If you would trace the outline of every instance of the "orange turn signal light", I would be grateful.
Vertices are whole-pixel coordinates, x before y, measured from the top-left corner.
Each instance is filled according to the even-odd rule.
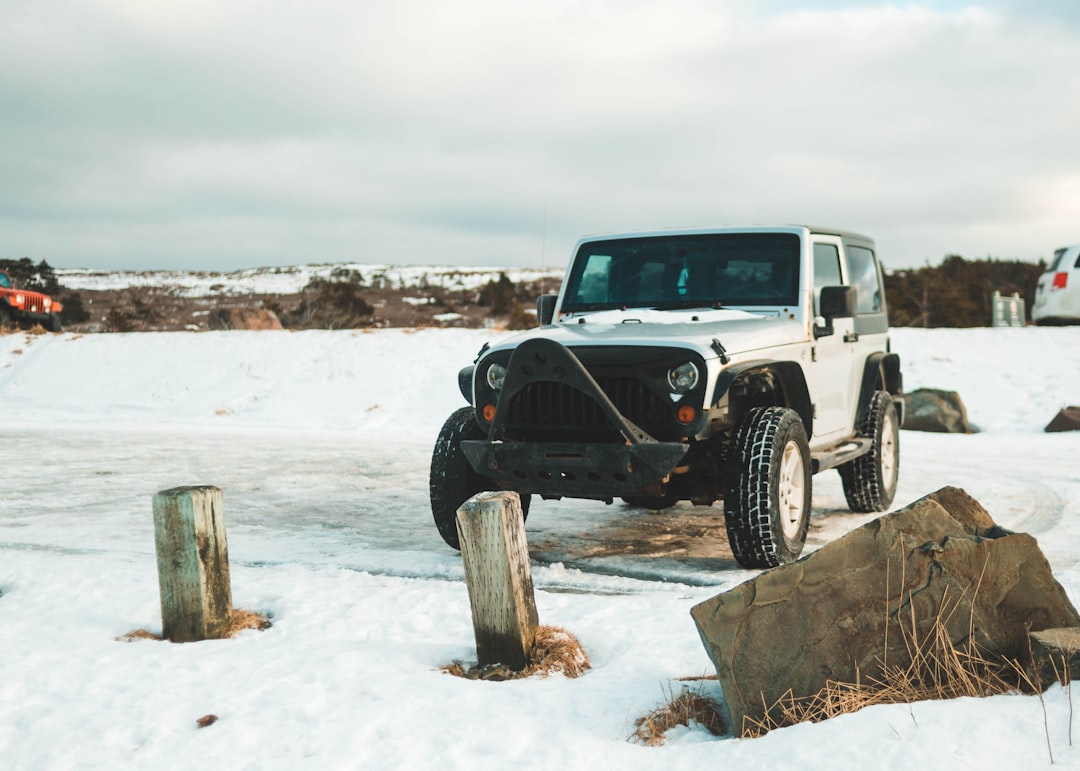
[[[697,412],[696,408],[690,405],[680,405],[676,412],[676,417],[679,422],[686,425],[693,423],[697,416]]]
[[[496,405],[488,403],[484,405],[482,409],[482,417],[487,422],[492,422],[495,416],[496,410]]]

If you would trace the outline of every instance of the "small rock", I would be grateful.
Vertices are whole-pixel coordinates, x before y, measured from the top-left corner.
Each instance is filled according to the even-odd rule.
[[[902,429],[930,432],[947,433],[975,433],[977,429],[968,422],[965,406],[957,392],[938,389],[920,389],[904,393],[904,404]]]
[[[1062,409],[1044,429],[1045,432],[1059,432],[1080,430],[1080,406],[1069,406]]]
[[[1030,633],[1032,646],[1031,657],[1028,673],[1036,687],[1045,688],[1054,683],[1065,685],[1080,679],[1080,628],[1056,628]]]
[[[218,716],[210,713],[199,718],[196,722],[199,729],[205,728],[215,723],[219,720]]]

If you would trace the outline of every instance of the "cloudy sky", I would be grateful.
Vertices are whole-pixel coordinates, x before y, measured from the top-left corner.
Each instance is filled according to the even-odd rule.
[[[57,267],[211,269],[344,261],[501,266],[563,265],[578,236],[590,233],[684,225],[810,222],[844,227],[873,235],[888,269],[938,263],[946,253],[1036,260],[1080,238],[1080,5],[1073,0],[881,3],[739,0],[394,0],[4,0],[0,5],[0,257],[42,259]]]

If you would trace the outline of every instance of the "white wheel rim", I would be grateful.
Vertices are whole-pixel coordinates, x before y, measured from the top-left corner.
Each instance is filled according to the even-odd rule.
[[[796,443],[790,441],[784,448],[780,466],[778,498],[778,507],[783,535],[790,540],[796,538],[799,534],[804,512],[805,494],[805,477],[802,453]]]
[[[892,414],[886,414],[883,421],[880,449],[880,461],[881,479],[886,488],[890,489],[895,484],[897,472],[897,441]]]

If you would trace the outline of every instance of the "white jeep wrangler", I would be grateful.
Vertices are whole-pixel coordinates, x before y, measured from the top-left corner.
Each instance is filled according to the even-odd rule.
[[[805,542],[811,511],[811,474],[837,467],[850,508],[862,512],[885,510],[892,501],[898,479],[902,381],[899,357],[890,351],[882,271],[871,239],[839,230],[789,226],[670,230],[585,238],[579,242],[558,294],[538,298],[539,327],[485,348],[459,375],[459,386],[469,405],[449,416],[433,450],[429,492],[435,522],[444,541],[457,549],[456,510],[477,491],[500,489],[518,491],[526,516],[531,495],[624,501],[658,509],[684,499],[704,506],[723,498],[726,527],[734,557],[745,567],[770,567],[797,559]]]

